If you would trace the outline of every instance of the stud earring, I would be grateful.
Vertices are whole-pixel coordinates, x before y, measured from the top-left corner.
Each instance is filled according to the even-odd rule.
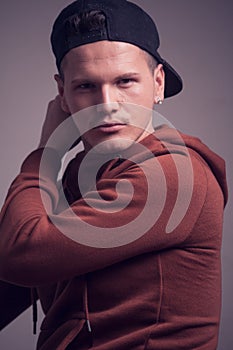
[[[162,105],[163,104],[163,100],[162,99],[161,100],[159,96],[157,99],[157,104]]]

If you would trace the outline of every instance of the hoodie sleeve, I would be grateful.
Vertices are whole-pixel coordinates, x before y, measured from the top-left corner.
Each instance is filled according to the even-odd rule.
[[[36,150],[24,161],[20,173],[10,187],[0,218],[0,279],[17,285],[33,287],[56,282],[103,268],[135,256],[153,251],[157,252],[182,245],[191,237],[193,229],[199,218],[205,204],[208,192],[208,177],[213,177],[207,166],[196,157],[192,157],[191,175],[191,183],[187,155],[178,153],[172,156],[166,153],[154,158],[156,162],[152,159],[144,159],[140,165],[126,161],[117,167],[116,161],[110,162],[99,177],[96,186],[87,191],[84,198],[80,197],[72,202],[71,207],[56,214],[55,209],[59,200],[59,193],[55,184],[55,180],[60,167],[60,161],[55,151],[48,150],[45,167],[42,173],[38,171],[43,150]],[[223,205],[222,194],[216,181],[214,181],[211,191],[214,191],[216,200],[213,204],[217,210],[222,210]],[[50,209],[45,209],[45,201]],[[41,196],[45,197],[43,202]]]

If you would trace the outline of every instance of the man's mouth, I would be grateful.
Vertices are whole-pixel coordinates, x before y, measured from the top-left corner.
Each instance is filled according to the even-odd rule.
[[[96,127],[94,128],[101,131],[101,132],[108,133],[112,133],[117,132],[121,130],[126,127],[126,124],[122,123],[104,123],[100,125],[99,125]]]

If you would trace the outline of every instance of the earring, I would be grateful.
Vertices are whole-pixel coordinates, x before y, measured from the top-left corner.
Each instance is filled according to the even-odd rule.
[[[161,100],[159,96],[157,99],[157,104],[162,105],[163,104],[163,100],[162,99]]]

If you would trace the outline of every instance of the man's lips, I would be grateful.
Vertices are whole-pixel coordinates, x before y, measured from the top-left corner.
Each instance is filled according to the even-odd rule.
[[[100,130],[102,132],[107,133],[111,133],[119,131],[126,127],[126,124],[120,123],[105,123],[100,125],[99,125],[94,129]]]

